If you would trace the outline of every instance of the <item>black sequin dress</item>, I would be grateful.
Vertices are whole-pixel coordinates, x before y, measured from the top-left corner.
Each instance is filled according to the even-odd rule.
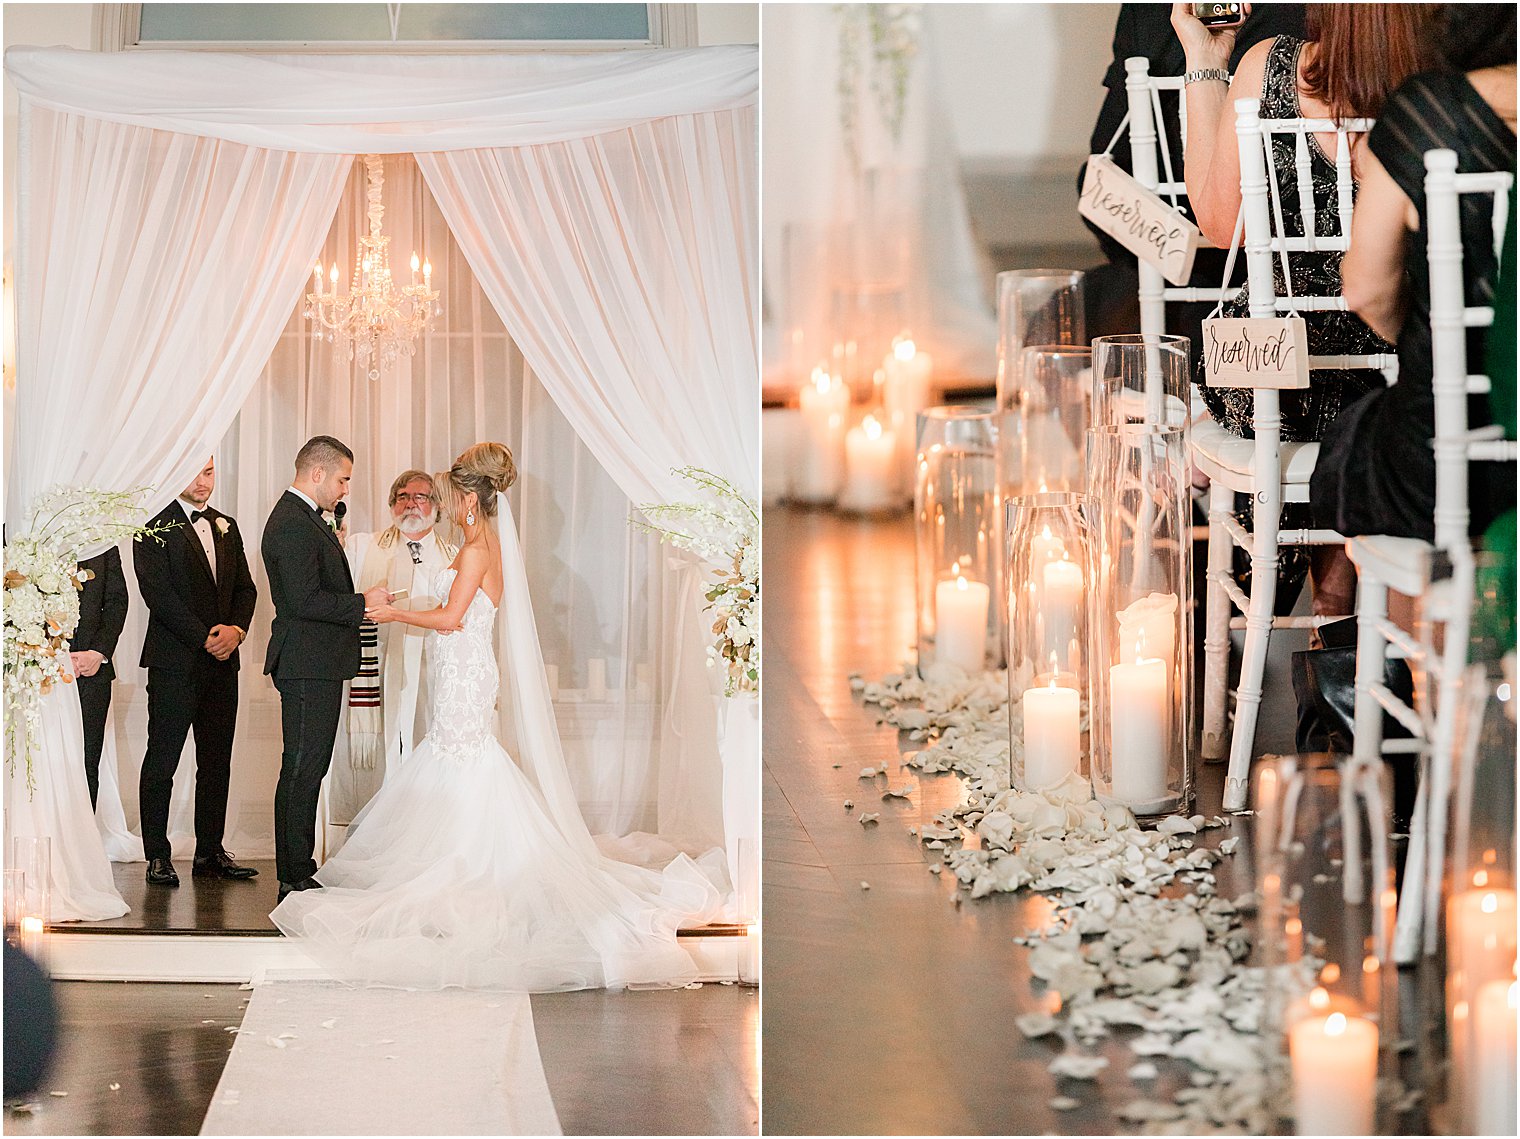
[[[1315,369],[1308,389],[1281,391],[1282,442],[1319,441],[1343,408],[1385,385],[1381,373],[1371,370]],[[1310,355],[1392,354],[1395,349],[1349,311],[1311,311],[1303,313]],[[1298,96],[1298,64],[1304,41],[1281,35],[1273,43],[1265,62],[1260,114],[1263,119],[1304,118]],[[1290,284],[1284,277],[1281,256],[1273,254],[1274,289],[1278,296],[1335,296],[1341,293],[1341,252],[1296,252],[1289,255]],[[1273,171],[1285,235],[1304,236],[1304,211],[1298,187],[1298,160],[1292,135],[1272,136]],[[1316,235],[1330,237],[1342,232],[1337,206],[1336,166],[1312,135],[1307,138]],[[1197,375],[1201,397],[1212,417],[1234,435],[1253,438],[1254,391],[1205,386],[1201,366]],[[1292,610],[1309,568],[1309,547],[1283,546],[1279,553],[1277,610],[1280,615]],[[1282,509],[1282,526],[1304,529],[1313,525],[1307,504],[1287,504]],[[1249,290],[1244,288],[1221,306],[1223,317],[1249,317]],[[1249,551],[1234,550],[1234,575],[1243,589],[1249,590],[1250,568]],[[1238,495],[1236,516],[1248,530],[1254,525],[1250,497]]]

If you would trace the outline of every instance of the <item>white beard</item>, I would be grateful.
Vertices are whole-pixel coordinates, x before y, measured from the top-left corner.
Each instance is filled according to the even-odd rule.
[[[407,537],[413,539],[420,535],[426,535],[433,527],[433,522],[415,517],[405,517],[396,523],[398,530]]]

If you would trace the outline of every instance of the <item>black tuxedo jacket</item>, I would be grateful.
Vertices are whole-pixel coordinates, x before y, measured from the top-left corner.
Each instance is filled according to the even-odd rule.
[[[298,679],[348,680],[357,674],[360,660],[359,627],[364,611],[364,598],[355,589],[342,545],[319,513],[294,493],[287,490],[271,511],[262,537],[262,551],[275,613],[264,671],[279,680]]]
[[[214,576],[201,541],[191,528],[188,516],[178,498],[152,519],[150,525],[175,524],[159,544],[152,537],[135,541],[133,561],[141,592],[150,612],[140,665],[185,673],[205,666],[239,668],[239,649],[225,662],[218,662],[203,647],[213,625],[234,625],[248,631],[258,595],[235,520],[208,508],[218,569]]]
[[[129,598],[119,549],[112,547],[104,552],[79,563],[80,569],[93,571],[94,576],[84,584],[79,597],[79,620],[69,644],[70,651],[98,651],[105,659],[94,676],[110,680],[115,676],[112,658],[126,618]]]

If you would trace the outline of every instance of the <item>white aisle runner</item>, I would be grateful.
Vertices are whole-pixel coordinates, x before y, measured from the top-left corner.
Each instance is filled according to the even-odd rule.
[[[539,1054],[527,995],[450,990],[429,992],[347,987],[331,982],[290,981],[257,985],[201,1131],[202,1135],[561,1135]]]

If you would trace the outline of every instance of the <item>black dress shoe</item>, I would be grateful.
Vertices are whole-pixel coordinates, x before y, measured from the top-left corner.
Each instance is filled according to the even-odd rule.
[[[179,886],[180,881],[171,861],[166,858],[154,858],[149,861],[146,875],[146,879],[148,883],[175,887]]]
[[[322,884],[313,877],[308,877],[295,883],[280,883],[278,894],[279,899],[283,900],[289,893],[323,888]]]
[[[240,880],[249,879],[257,875],[258,871],[254,868],[238,865],[227,851],[220,851],[213,855],[195,857],[192,866],[192,876]]]

